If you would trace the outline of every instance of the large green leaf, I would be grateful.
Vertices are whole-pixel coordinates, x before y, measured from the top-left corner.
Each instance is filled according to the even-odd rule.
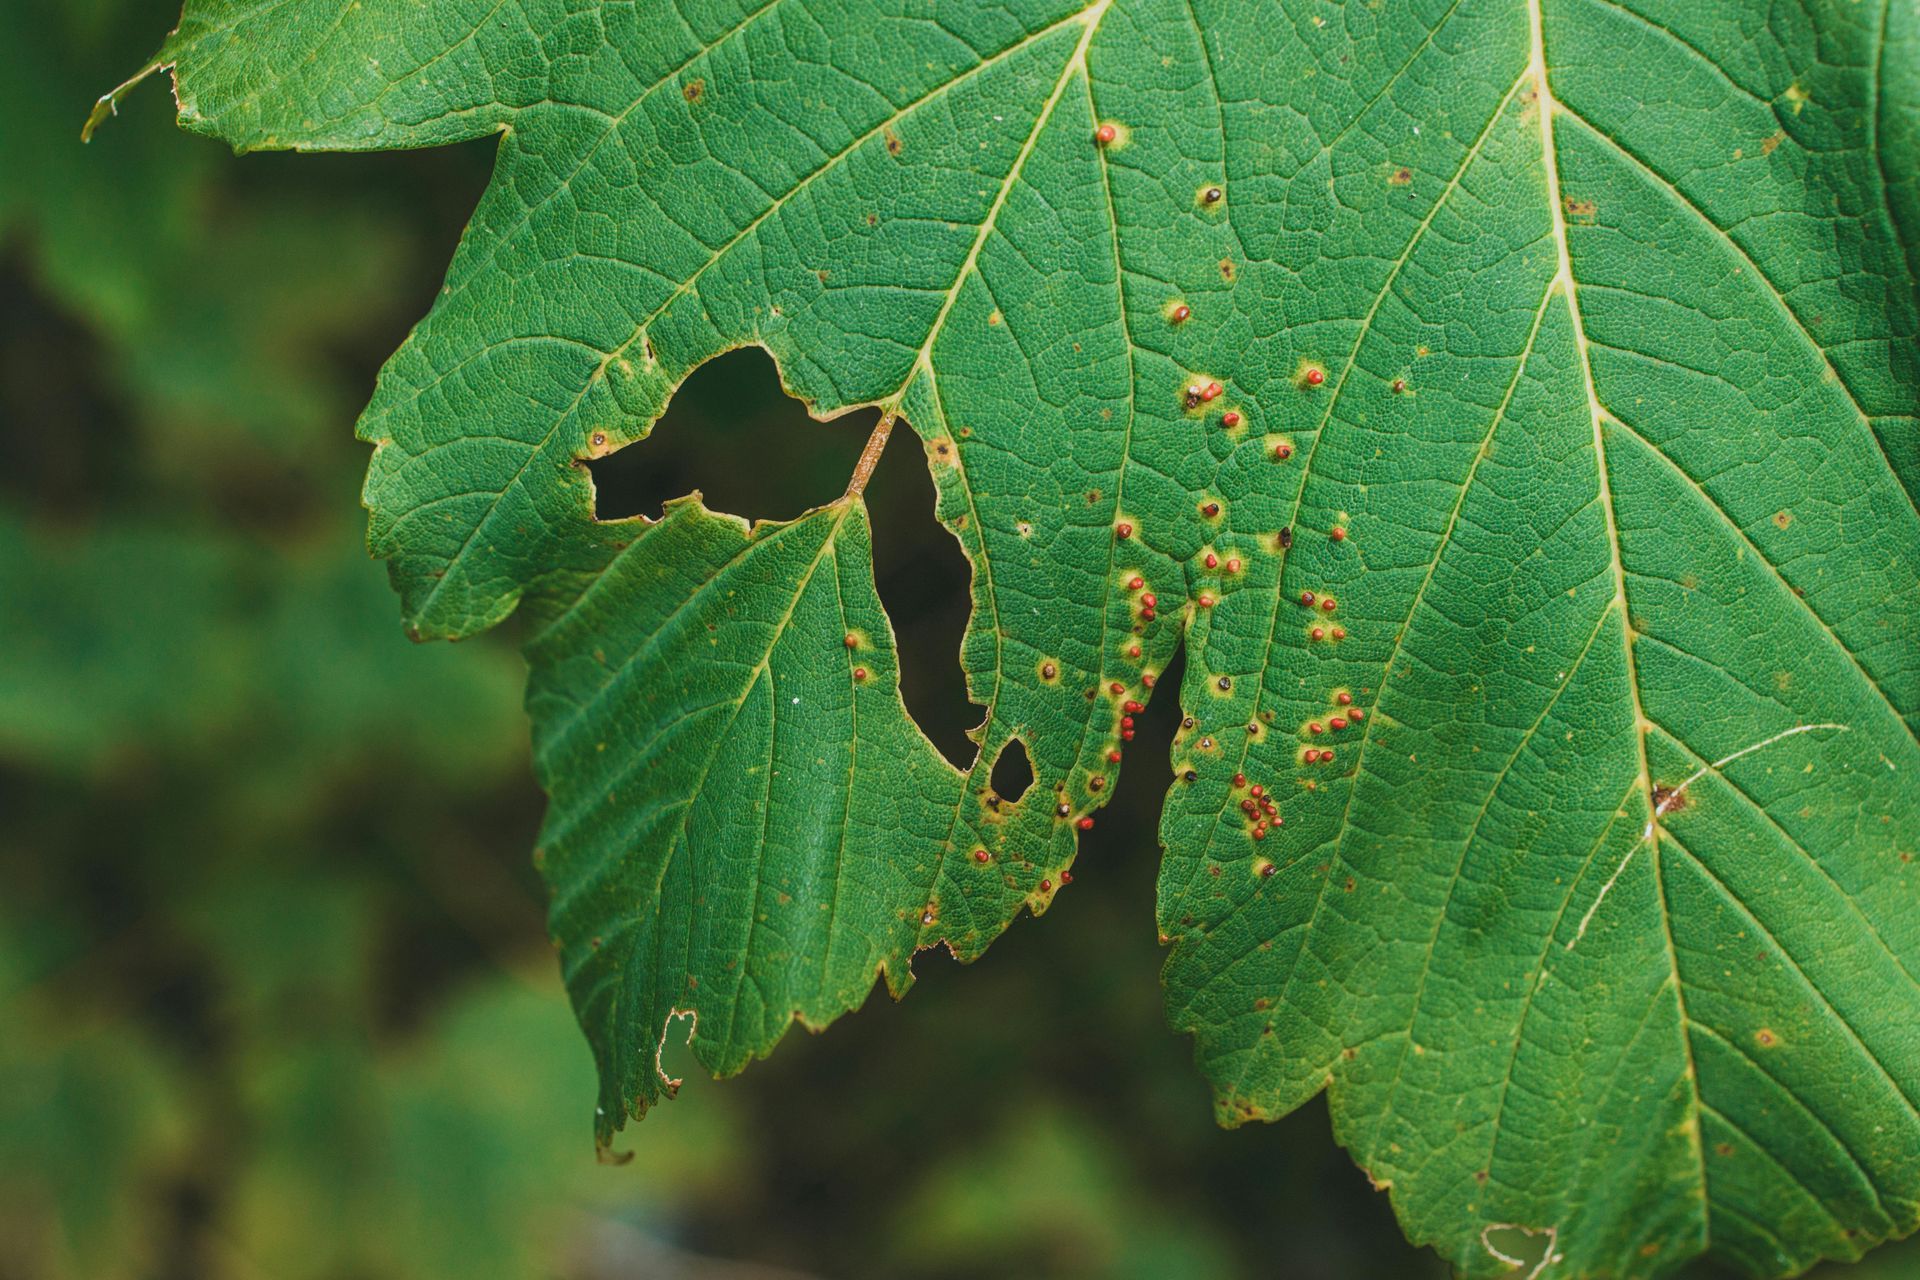
[[[667,1087],[655,1057],[667,1023],[691,1014],[699,1059],[722,1073],[862,1000],[876,970],[902,988],[913,949],[945,942],[966,957],[1065,882],[1075,835],[1115,781],[1127,716],[1182,643],[1188,656],[1160,897],[1169,999],[1231,1121],[1280,1113],[1328,1087],[1339,1133],[1419,1238],[1472,1274],[1652,1275],[1704,1250],[1769,1275],[1913,1230],[1920,1207],[1920,510],[1920,184],[1920,16],[1906,0],[1700,5],[1677,0],[1104,1],[598,4],[535,0],[196,0],[154,65],[173,66],[182,122],[243,147],[416,147],[498,132],[500,166],[432,311],[388,366],[365,418],[373,531],[419,636],[463,636],[532,603],[537,762],[554,801],[543,845],[563,963],[602,1069],[602,1138]],[[870,571],[862,485],[790,525],[747,527],[686,502],[657,522],[594,522],[587,460],[641,439],[694,366],[754,342],[817,414],[874,404],[922,437],[945,521],[974,563],[974,619],[961,658],[986,719],[967,770],[947,767],[906,716]],[[1039,781],[1017,802],[990,792],[1000,752],[1026,751]]]

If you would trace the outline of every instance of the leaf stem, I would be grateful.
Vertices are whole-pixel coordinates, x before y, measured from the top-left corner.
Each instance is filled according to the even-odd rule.
[[[891,411],[882,415],[865,445],[856,464],[844,495],[848,499],[860,497],[869,482],[883,452],[897,419],[897,414]]]

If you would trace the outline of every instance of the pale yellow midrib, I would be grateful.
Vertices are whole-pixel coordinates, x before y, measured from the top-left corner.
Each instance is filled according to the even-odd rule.
[[[1649,845],[1648,854],[1659,900],[1658,908],[1678,1015],[1678,1037],[1693,1106],[1687,1137],[1698,1173],[1703,1247],[1710,1241],[1710,1221],[1706,1207],[1708,1191],[1700,1117],[1703,1096],[1688,1030],[1689,1018],[1659,859],[1659,815],[1651,809],[1651,775],[1647,751],[1648,718],[1644,714],[1615,508],[1609,477],[1604,436],[1605,411],[1599,399],[1593,375],[1591,357],[1572,266],[1560,186],[1553,118],[1556,110],[1546,62],[1541,0],[1527,0],[1531,74],[1535,85],[1544,177],[1557,265],[1555,284],[1565,292],[1582,381],[1591,419],[1600,504],[1605,516],[1614,588],[1612,607],[1620,610],[1627,682],[1638,762],[1636,789],[1651,814],[1643,842]]]

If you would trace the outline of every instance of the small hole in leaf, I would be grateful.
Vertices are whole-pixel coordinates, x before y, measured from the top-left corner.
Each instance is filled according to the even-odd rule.
[[[1523,1277],[1537,1276],[1550,1262],[1557,1261],[1555,1254],[1558,1230],[1551,1227],[1539,1228],[1502,1223],[1488,1226],[1482,1231],[1482,1245],[1488,1253]]]
[[[1003,800],[1017,801],[1033,783],[1035,775],[1025,744],[1017,736],[1008,740],[996,757],[990,776],[991,789]]]

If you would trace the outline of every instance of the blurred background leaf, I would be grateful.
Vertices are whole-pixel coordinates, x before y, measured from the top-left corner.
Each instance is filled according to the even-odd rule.
[[[883,1000],[721,1087],[698,1079],[631,1133],[629,1164],[596,1164],[591,1141],[592,1064],[559,990],[528,855],[541,804],[528,775],[519,660],[505,638],[417,649],[402,639],[382,570],[365,557],[357,497],[366,454],[350,432],[379,364],[429,302],[492,161],[487,144],[407,155],[235,158],[176,132],[158,82],[82,149],[77,132],[94,98],[144,61],[176,16],[167,0],[0,0],[0,485],[0,1280],[139,1277],[777,1280],[781,1277],[1423,1277],[1442,1268],[1400,1239],[1383,1200],[1332,1144],[1320,1102],[1276,1125],[1218,1131],[1187,1045],[1165,1030],[1153,927],[1155,763],[1136,769],[1045,923],[1023,922],[969,973],[929,953],[911,1000]],[[603,515],[630,514],[697,487],[720,510],[788,517],[839,492],[868,422],[813,423],[781,392],[765,355],[743,351],[696,373],[650,441],[596,466]],[[908,704],[943,749],[960,754],[973,721],[954,659],[965,618],[965,561],[932,520],[932,491],[916,451],[896,444],[871,489],[881,592],[900,629]],[[1913,1248],[1886,1252],[1851,1274],[1869,1280],[1920,1275]],[[1164,754],[1171,727],[1158,706],[1136,745]]]

